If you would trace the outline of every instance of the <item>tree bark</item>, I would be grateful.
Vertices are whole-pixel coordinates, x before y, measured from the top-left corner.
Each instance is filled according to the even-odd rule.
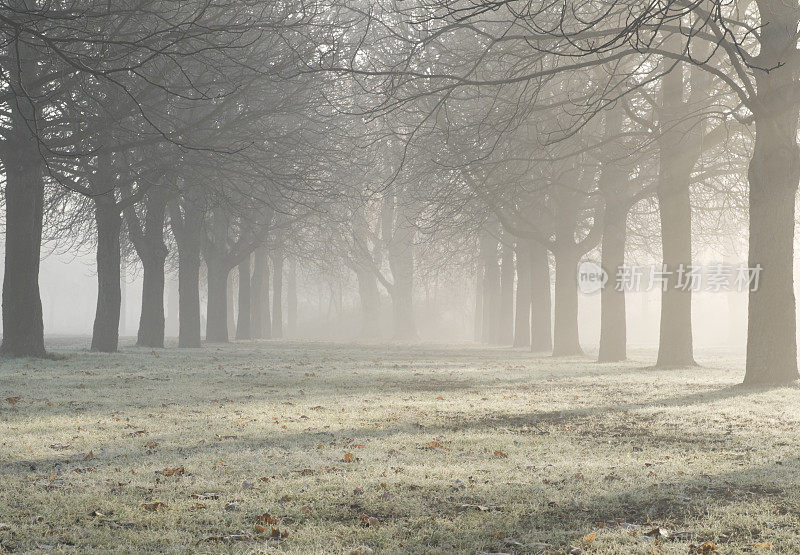
[[[252,339],[251,328],[251,280],[250,269],[251,263],[249,255],[246,259],[239,263],[238,268],[238,311],[236,333],[236,340],[247,340]]]
[[[0,354],[18,357],[45,355],[42,307],[38,281],[43,217],[43,198],[44,194],[42,162],[33,138],[18,138],[24,143],[7,146],[9,152],[5,160],[6,179],[5,198],[6,211],[5,234],[5,261],[2,308],[3,316],[3,339]]]
[[[296,259],[293,257],[289,259],[287,274],[287,332],[289,337],[293,337],[297,331],[297,276]]]
[[[102,194],[94,197],[97,237],[97,251],[96,255],[98,288],[97,301],[91,345],[91,350],[101,352],[116,352],[118,348],[121,306],[121,260],[120,249],[121,215],[112,194]]]
[[[251,314],[252,336],[257,339],[267,339],[271,337],[270,323],[271,319],[269,307],[269,269],[267,252],[265,247],[260,247],[255,251],[254,258],[254,266],[251,283]]]
[[[398,340],[414,340],[418,338],[414,316],[414,230],[407,201],[399,201],[398,205],[394,231],[388,252],[389,263],[393,278],[393,285],[391,293],[392,299],[394,338]]]
[[[273,284],[272,317],[272,322],[271,337],[279,339],[283,337],[283,291],[283,268],[284,260],[283,253],[279,248],[272,252],[271,256],[273,264],[273,271],[274,275]]]
[[[228,278],[229,270],[221,261],[211,257],[206,257],[208,290],[207,311],[206,340],[210,342],[225,343],[229,342],[228,327]]]
[[[692,295],[691,288],[677,288],[678,272],[681,267],[688,269],[691,265],[691,213],[688,184],[688,175],[685,181],[681,177],[673,174],[676,166],[667,162],[666,167],[662,166],[660,178],[664,184],[659,186],[657,195],[659,202],[662,236],[663,263],[666,267],[666,289],[662,291],[659,349],[656,367],[677,367],[694,365],[691,315]]]
[[[153,348],[164,348],[164,331],[165,327],[164,304],[165,266],[166,252],[160,252],[156,251],[142,256],[143,271],[142,308],[136,345]]]
[[[199,286],[200,270],[200,247],[199,240],[193,239],[194,243],[189,247],[187,247],[188,251],[179,249],[179,274],[178,278],[179,300],[179,331],[178,344],[179,348],[197,348],[201,346],[200,290]]]
[[[476,342],[480,342],[482,338],[483,326],[483,311],[484,301],[483,296],[484,288],[483,279],[484,281],[483,270],[483,266],[479,265],[476,270],[475,287],[475,302],[474,325],[473,340]]]
[[[530,249],[531,257],[531,352],[550,352],[553,348],[551,283],[549,258],[547,248],[532,240]]]
[[[361,328],[360,337],[366,339],[377,339],[381,337],[380,314],[380,296],[377,279],[374,273],[367,268],[359,267],[356,273],[358,284],[361,309]]]
[[[609,278],[601,292],[601,326],[598,362],[617,362],[627,360],[626,343],[627,339],[626,328],[626,302],[624,290],[617,290],[616,281],[618,269],[624,265],[625,261],[626,224],[627,212],[610,210],[611,206],[607,204],[607,210],[604,226],[601,255],[601,266]]]
[[[500,282],[501,280],[501,294],[499,312],[498,343],[502,345],[512,345],[514,341],[514,254],[512,245],[504,242],[502,245],[501,261],[502,259]],[[507,234],[504,239],[508,240]]]
[[[516,246],[516,272],[517,276],[516,299],[514,334],[513,347],[527,347],[531,345],[531,296],[532,292],[531,275],[531,267],[530,250],[528,244],[524,242],[518,242]]]
[[[37,140],[32,131],[38,125],[40,109],[32,99],[38,97],[40,91],[29,83],[37,77],[36,53],[23,42],[15,41],[5,49],[8,59],[8,86],[12,94],[8,106],[11,126],[4,145],[5,195],[5,261],[2,300],[3,336],[0,354],[11,356],[45,356],[42,306],[38,281],[43,220],[44,186],[44,164]]]
[[[796,332],[795,297],[793,287],[793,249],[796,195],[800,178],[800,167],[797,141],[798,111],[796,100],[796,69],[782,66],[785,61],[791,66],[798,56],[796,48],[796,31],[800,14],[796,3],[760,2],[762,38],[759,64],[774,67],[773,72],[755,71],[759,105],[754,112],[756,124],[756,140],[748,174],[750,186],[750,213],[749,264],[750,268],[762,267],[757,288],[750,287],[746,371],[744,383],[748,385],[779,385],[791,383],[798,378]],[[786,60],[788,51],[795,58]]]
[[[482,296],[483,302],[482,327],[481,339],[483,343],[496,344],[498,337],[500,296],[500,271],[497,258],[497,241],[489,232],[484,232],[481,237],[480,248],[481,257],[483,261],[483,292]]]
[[[584,354],[579,342],[578,319],[578,301],[577,266],[579,257],[575,248],[564,247],[555,249],[554,253],[556,266],[554,338],[553,345],[553,356],[575,356]]]

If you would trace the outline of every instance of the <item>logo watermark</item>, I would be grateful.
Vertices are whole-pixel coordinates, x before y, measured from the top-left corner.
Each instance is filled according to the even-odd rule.
[[[716,263],[705,266],[680,264],[676,269],[669,269],[665,264],[635,265],[622,265],[616,269],[612,284],[615,291],[636,292],[647,292],[658,289],[667,292],[670,288],[683,291],[698,292],[736,292],[757,291],[762,270],[760,263],[753,268],[743,264],[737,265]],[[584,260],[578,267],[578,287],[581,292],[588,295],[602,290],[609,284],[610,276],[601,266],[594,262]]]

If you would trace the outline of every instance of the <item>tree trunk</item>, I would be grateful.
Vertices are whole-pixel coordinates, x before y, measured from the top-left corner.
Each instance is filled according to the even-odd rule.
[[[293,337],[297,331],[297,277],[296,260],[290,257],[288,266],[287,297],[287,330],[289,337]]]
[[[772,72],[756,71],[759,108],[756,112],[756,140],[748,174],[750,186],[750,216],[749,265],[752,269],[761,266],[758,287],[750,287],[746,371],[744,383],[750,385],[778,385],[790,383],[798,378],[797,359],[795,297],[793,287],[793,248],[796,196],[800,174],[797,139],[798,109],[796,102],[796,70],[782,65],[785,61],[791,67],[798,56],[796,48],[796,33],[800,13],[795,2],[759,2],[762,32],[760,62],[774,68]],[[785,59],[789,51],[794,59]]]
[[[366,339],[379,339],[381,336],[380,319],[380,295],[376,276],[368,268],[360,268],[356,273],[358,283],[362,322],[360,337]]]
[[[272,252],[273,271],[274,277],[273,281],[272,324],[271,337],[279,339],[283,337],[283,316],[282,312],[283,306],[282,300],[283,300],[282,290],[283,286],[283,266],[284,260],[282,251],[276,250]]]
[[[618,270],[625,262],[626,222],[627,212],[615,211],[607,206],[602,242],[602,255],[601,266],[609,278],[601,292],[601,326],[598,362],[616,362],[626,360],[626,303],[624,290],[617,290],[616,281]]]
[[[179,274],[178,278],[179,300],[179,330],[178,347],[183,348],[197,348],[201,346],[200,290],[199,286],[200,270],[200,248],[199,235],[188,239],[191,244],[179,250]]]
[[[109,194],[102,194],[94,197],[95,209],[95,219],[97,230],[97,251],[96,255],[98,288],[96,309],[91,346],[91,351],[108,352],[116,352],[118,348],[121,304],[121,263],[120,246],[121,216],[113,196]]]
[[[398,340],[417,340],[417,332],[414,317],[413,297],[414,283],[414,230],[407,201],[398,202],[397,214],[394,233],[389,248],[389,262],[393,278],[392,299],[394,338]]]
[[[252,334],[255,339],[269,339],[271,336],[271,323],[269,296],[269,268],[267,251],[265,247],[260,247],[255,251],[254,258],[254,267],[252,276],[251,291],[251,312]]]
[[[247,340],[252,339],[251,328],[251,294],[250,255],[238,265],[238,312],[236,332],[236,340]]]
[[[234,275],[230,268],[227,273],[226,296],[226,321],[227,335],[228,339],[235,337],[235,318],[234,309],[235,305],[234,294]]]
[[[514,336],[513,347],[526,347],[531,345],[531,324],[530,320],[531,310],[531,295],[532,291],[531,278],[531,269],[530,250],[527,243],[522,242],[518,242],[516,248],[516,269],[517,279]]]
[[[178,348],[197,348],[201,346],[202,332],[200,306],[200,288],[199,284],[201,260],[200,256],[201,246],[201,236],[203,232],[203,212],[190,196],[183,196],[178,203],[170,203],[170,223],[178,249]]]
[[[532,240],[530,249],[531,257],[531,352],[548,352],[553,349],[552,322],[551,283],[549,258],[547,248]]]
[[[119,336],[124,336],[127,332],[127,261],[121,256],[120,271],[120,292],[121,294],[120,309]]]
[[[678,288],[678,272],[681,267],[685,270],[691,267],[691,213],[688,184],[689,176],[674,175],[675,166],[667,162],[666,166],[662,165],[660,179],[665,185],[659,185],[658,192],[662,237],[663,262],[666,267],[666,289],[662,291],[659,350],[656,367],[679,367],[696,365],[693,356],[692,324],[691,320],[692,294],[690,287]]]
[[[228,278],[229,270],[222,265],[221,261],[207,258],[206,262],[207,268],[208,295],[207,308],[206,340],[210,342],[227,343],[229,339],[228,330]]]
[[[500,272],[497,259],[497,240],[485,231],[481,237],[480,250],[483,263],[483,292],[482,296],[483,302],[482,327],[481,339],[483,343],[496,344],[498,336],[500,295]]]
[[[23,144],[7,144],[8,154],[4,161],[6,177],[5,198],[6,213],[5,230],[5,262],[2,303],[3,321],[3,339],[0,353],[16,357],[45,355],[42,307],[38,282],[42,231],[44,190],[41,158],[34,139],[21,131],[10,140],[21,140]]]
[[[583,354],[579,341],[578,322],[578,301],[577,270],[578,256],[574,248],[563,247],[556,250],[554,254],[556,263],[555,306],[553,356],[574,356]]]
[[[164,305],[165,265],[166,253],[157,251],[142,256],[143,272],[142,305],[137,341],[137,345],[152,348],[164,348],[164,332],[165,326]]]
[[[483,326],[483,314],[484,298],[483,300],[484,287],[483,280],[484,280],[482,264],[476,269],[475,288],[475,302],[474,325],[473,341],[480,342],[482,338]]]
[[[513,247],[509,244],[503,242],[501,259],[502,261],[500,282],[501,280],[501,292],[498,334],[498,343],[502,345],[512,345],[514,341],[514,256]],[[504,237],[507,241],[508,236]]]

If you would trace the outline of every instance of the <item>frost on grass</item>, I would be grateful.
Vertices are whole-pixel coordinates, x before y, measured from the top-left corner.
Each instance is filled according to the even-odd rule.
[[[113,356],[73,351],[62,361],[3,361],[0,367],[0,546],[10,552],[55,548],[94,550],[354,552],[386,551],[551,552],[648,552],[800,550],[797,454],[800,392],[794,388],[759,390],[739,388],[743,369],[720,357],[697,369],[662,371],[647,369],[643,361],[601,366],[586,359],[537,358],[527,353],[459,346],[445,347],[374,346],[263,342],[186,351],[126,349]]]

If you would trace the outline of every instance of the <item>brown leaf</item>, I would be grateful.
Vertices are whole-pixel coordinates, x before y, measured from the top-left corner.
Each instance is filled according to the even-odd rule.
[[[375,517],[371,517],[364,513],[362,513],[359,518],[359,521],[362,526],[369,527],[379,524],[379,519]]]
[[[156,470],[156,474],[160,474],[164,476],[170,476],[183,475],[185,471],[184,466],[177,467],[173,467],[169,466],[164,469],[165,470],[157,471]]]
[[[702,555],[707,555],[716,552],[718,548],[712,541],[707,541],[696,548],[695,552]]]
[[[263,514],[256,517],[256,522],[259,523],[273,525],[277,524],[277,519],[268,513]]]
[[[443,450],[448,449],[438,441],[433,440],[435,441],[430,441],[425,444],[426,447],[432,449],[439,449]]]
[[[501,450],[495,450],[493,453],[494,456],[498,458],[504,458],[502,459],[508,458],[508,455]]]
[[[8,403],[13,405],[17,403],[21,400],[21,397],[17,396],[15,397],[8,397],[5,399]]]
[[[355,461],[355,458],[353,454],[351,453],[346,453],[343,458],[343,462],[347,463],[351,463]]]
[[[289,534],[287,530],[281,530],[277,527],[271,527],[270,538],[276,540],[282,541],[287,538]]]

